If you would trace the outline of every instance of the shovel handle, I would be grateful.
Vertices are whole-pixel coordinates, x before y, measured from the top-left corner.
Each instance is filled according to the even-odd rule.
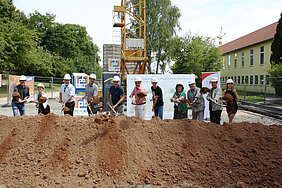
[[[109,104],[108,105],[114,113],[116,113],[115,109]]]

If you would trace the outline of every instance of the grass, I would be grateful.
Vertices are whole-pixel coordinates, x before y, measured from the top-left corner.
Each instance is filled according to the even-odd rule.
[[[273,101],[273,104],[280,105],[282,106],[282,100],[276,100],[278,101]]]
[[[34,82],[34,86],[35,92],[37,92],[37,88],[36,87],[38,83],[43,83],[45,87],[44,91],[47,93],[47,92],[51,92],[52,91],[51,84],[50,83],[38,82]],[[58,92],[61,86],[61,84],[53,84],[53,92]]]
[[[255,103],[259,102],[264,101],[264,93],[259,92],[247,91],[246,92],[245,101],[246,101],[250,102]],[[241,90],[237,90],[237,91],[239,98],[239,99],[244,100],[244,91]]]

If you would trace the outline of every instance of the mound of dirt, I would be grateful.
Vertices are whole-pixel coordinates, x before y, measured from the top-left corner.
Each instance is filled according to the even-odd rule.
[[[10,117],[0,116],[0,184],[9,187],[24,187],[30,185],[37,187],[118,187],[140,184],[148,184],[156,186],[165,186],[182,185],[182,187],[208,187],[222,185],[242,187],[281,187],[282,157],[281,147],[282,139],[282,127],[278,125],[265,126],[261,124],[239,123],[219,125],[189,120],[161,120],[157,118],[147,121],[135,117],[98,115],[94,117],[83,117],[59,116],[50,113],[49,115],[25,116]]]

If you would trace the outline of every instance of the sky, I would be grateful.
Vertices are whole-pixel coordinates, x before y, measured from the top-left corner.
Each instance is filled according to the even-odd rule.
[[[180,22],[181,30],[177,31],[177,35],[182,36],[189,32],[193,34],[197,34],[212,38],[216,38],[219,34],[222,26],[223,32],[221,33],[226,33],[222,40],[224,44],[249,33],[275,22],[279,20],[282,9],[282,0],[195,0],[171,0],[171,3],[179,8],[181,13]],[[102,57],[102,52],[103,44],[113,44],[113,7],[116,5],[120,5],[121,1],[119,0],[13,0],[15,7],[22,11],[27,15],[35,12],[35,10],[43,14],[47,12],[56,15],[56,20],[54,21],[64,24],[78,24],[85,27],[89,35],[93,38],[93,42],[98,45]]]

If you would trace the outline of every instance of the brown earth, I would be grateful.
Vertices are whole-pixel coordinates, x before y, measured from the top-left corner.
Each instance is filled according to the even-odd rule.
[[[221,126],[211,123],[207,123],[190,120],[161,120],[157,118],[147,121],[132,117],[121,116],[116,118],[111,116],[101,115],[94,117],[81,117],[59,116],[51,114],[46,116],[39,115],[34,117],[30,116],[12,117],[0,116],[0,184],[9,187],[23,187],[31,185],[38,187],[117,187],[141,184],[145,185],[164,186],[182,185],[182,187],[207,187],[223,185],[242,187],[282,187],[282,154],[281,150],[282,136],[282,125],[275,125],[267,126],[260,124],[243,123],[225,124]]]

